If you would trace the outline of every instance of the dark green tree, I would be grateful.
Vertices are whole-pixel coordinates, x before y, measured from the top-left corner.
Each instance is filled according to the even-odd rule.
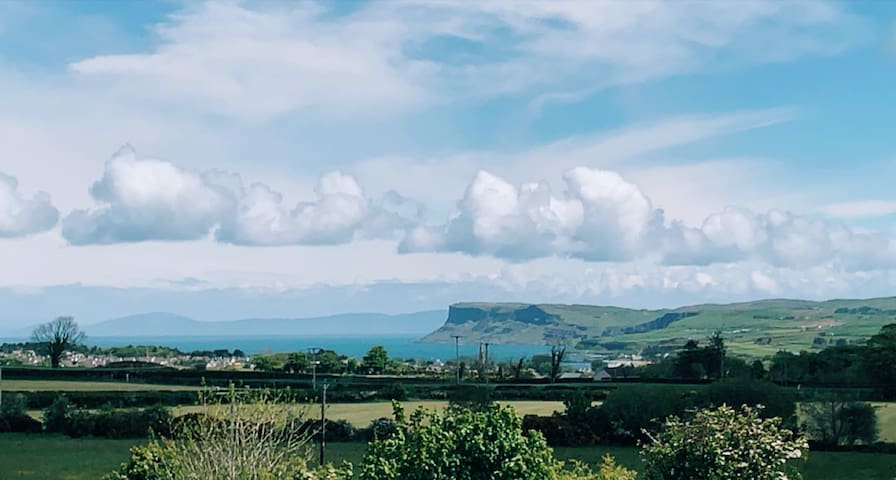
[[[370,372],[368,373],[379,374],[384,373],[389,361],[387,350],[382,345],[374,345],[362,359],[362,366]]]
[[[284,371],[288,373],[300,373],[308,370],[310,366],[310,362],[307,355],[303,352],[294,352],[289,354],[283,368]]]

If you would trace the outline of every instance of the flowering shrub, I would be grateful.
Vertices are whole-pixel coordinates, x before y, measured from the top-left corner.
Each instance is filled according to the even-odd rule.
[[[780,418],[764,419],[758,414],[761,407],[753,408],[745,406],[738,410],[724,405],[719,408],[699,411],[688,422],[675,417],[669,417],[660,433],[650,437],[651,442],[643,447],[642,454],[646,467],[645,474],[646,480],[784,480],[801,478],[788,464],[788,460],[801,459],[808,449],[807,441],[782,426]]]

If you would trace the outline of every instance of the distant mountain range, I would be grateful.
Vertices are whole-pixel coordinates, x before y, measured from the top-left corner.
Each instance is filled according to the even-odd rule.
[[[231,321],[198,321],[188,317],[166,312],[155,312],[127,316],[82,326],[88,337],[232,336],[262,336],[349,335],[425,334],[437,328],[445,321],[447,313],[444,309],[403,314],[355,313],[309,318],[250,318]],[[23,329],[14,336],[23,337],[30,335],[31,329]]]

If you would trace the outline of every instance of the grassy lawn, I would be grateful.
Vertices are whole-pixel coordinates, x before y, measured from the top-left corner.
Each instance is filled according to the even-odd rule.
[[[197,387],[174,385],[168,385],[116,382],[88,381],[43,380],[3,380],[2,385],[4,391],[169,391],[198,390]]]
[[[128,457],[128,448],[139,440],[73,439],[63,436],[47,435],[0,434],[0,478],[7,480],[39,480],[49,479],[72,480],[95,480],[114,469]],[[896,474],[896,455],[853,453],[812,452],[802,470],[805,480],[892,480]],[[631,447],[568,447],[555,449],[556,457],[563,459],[577,459],[596,466],[605,453],[614,456],[620,464],[638,470],[642,469],[638,449]],[[328,443],[327,460],[337,464],[347,460],[357,465],[361,460],[365,447],[364,443]]]
[[[896,403],[873,403],[877,411],[878,425],[880,433],[879,440],[887,442],[896,442]]]
[[[0,434],[0,478],[7,480],[18,479],[41,480],[47,479],[70,480],[96,480],[113,470],[123,461],[128,458],[130,447],[136,443],[134,440],[115,440],[86,438],[74,439],[59,435]]]
[[[367,427],[372,420],[382,417],[392,417],[392,406],[390,402],[376,402],[374,403],[344,403],[328,404],[327,411],[327,417],[334,420],[346,420],[356,427],[361,428]],[[499,403],[513,406],[519,415],[529,414],[550,415],[555,411],[564,411],[563,402],[547,401],[508,401]],[[409,401],[401,403],[406,412],[410,413],[418,407],[422,407],[431,410],[442,410],[449,404],[445,401]],[[297,406],[296,409],[305,409],[305,416],[319,417],[319,404]],[[174,409],[176,415],[202,411],[203,407],[199,406],[181,406]]]

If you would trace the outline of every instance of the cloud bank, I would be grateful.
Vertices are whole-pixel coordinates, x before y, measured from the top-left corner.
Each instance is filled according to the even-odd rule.
[[[578,166],[564,174],[565,190],[556,194],[546,182],[527,183],[517,187],[496,175],[483,171],[477,175],[458,204],[457,212],[443,224],[413,227],[398,248],[404,253],[442,251],[494,256],[517,262],[548,256],[571,257],[585,260],[622,262],[645,259],[667,265],[700,265],[757,260],[776,267],[802,268],[829,263],[845,270],[871,270],[896,266],[896,241],[881,233],[856,232],[844,226],[777,210],[757,214],[745,208],[729,207],[707,217],[699,227],[690,227],[665,215],[638,186],[627,181],[615,172]]]
[[[58,221],[59,213],[52,203],[49,194],[41,191],[28,198],[20,192],[17,179],[0,172],[0,238],[6,238],[21,237],[48,230],[54,227]]]
[[[323,174],[315,189],[316,199],[291,207],[285,204],[282,194],[261,183],[246,186],[238,174],[216,171],[198,172],[184,169],[165,161],[139,158],[132,147],[124,147],[106,163],[103,177],[90,188],[91,195],[100,205],[92,209],[75,210],[63,220],[62,236],[71,243],[78,245],[124,243],[156,240],[169,241],[197,240],[212,235],[220,242],[242,245],[321,245],[347,243],[357,235],[379,236],[388,235],[403,225],[399,214],[389,210],[389,206],[402,201],[393,194],[377,202],[369,200],[353,177],[336,171]]]

